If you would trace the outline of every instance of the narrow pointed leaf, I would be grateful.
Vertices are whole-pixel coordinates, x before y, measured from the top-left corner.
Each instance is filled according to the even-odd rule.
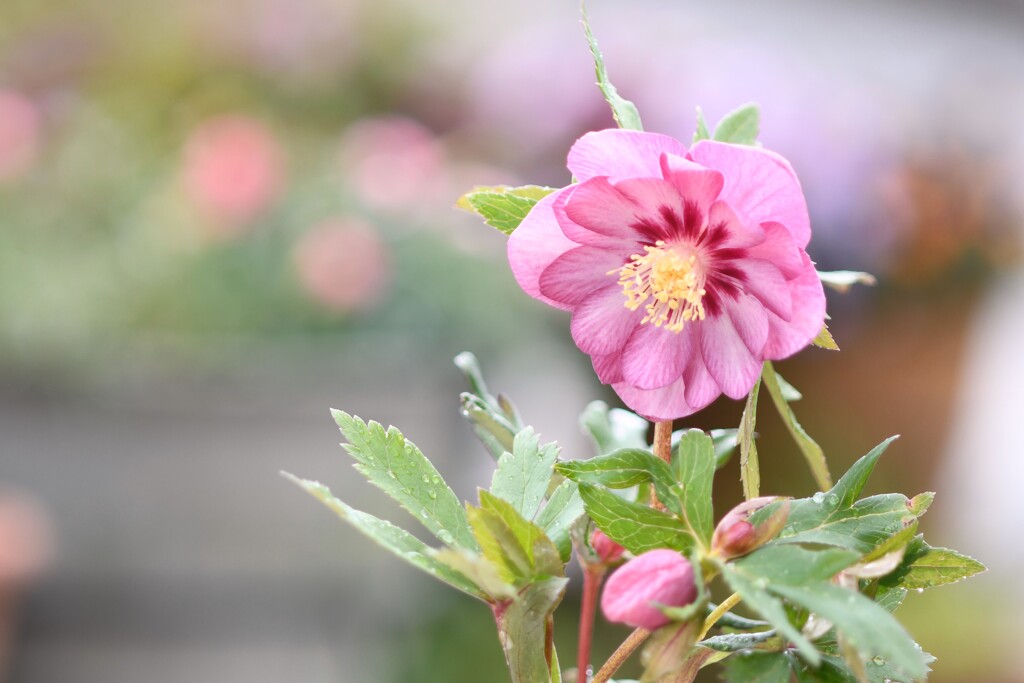
[[[406,531],[374,516],[351,507],[334,497],[328,488],[318,482],[299,478],[287,473],[281,473],[288,479],[301,487],[324,504],[342,519],[365,536],[403,560],[442,581],[474,597],[485,599],[485,594],[472,580],[433,556],[431,549]]]
[[[986,570],[985,566],[977,560],[947,548],[931,547],[919,537],[908,548],[902,563],[895,571],[882,579],[881,584],[889,588],[922,589],[955,583]]]
[[[695,143],[704,140],[710,139],[711,137],[702,109],[698,106],[696,109],[696,127],[692,141]]]
[[[759,377],[748,396],[742,416],[737,438],[739,443],[741,480],[745,499],[749,500],[758,497],[760,488],[759,464],[755,439],[755,428],[758,397],[761,381]]]
[[[563,563],[570,559],[572,548],[570,532],[573,524],[585,513],[582,500],[579,494],[578,485],[574,482],[566,480],[556,488],[536,518],[537,525],[541,527],[558,549]]]
[[[807,433],[797,420],[795,415],[784,396],[771,362],[765,362],[762,374],[762,380],[787,428],[793,437],[810,468],[812,474],[817,484],[822,491],[832,488],[832,482],[823,450]]]
[[[839,351],[840,349],[829,329],[827,324],[825,324],[822,329],[812,342],[814,346],[828,350]]]
[[[611,108],[614,119],[620,128],[632,130],[643,130],[642,124],[638,110],[634,103],[623,98],[609,79],[603,56],[590,26],[585,4],[581,2],[581,20],[594,62],[598,86]]]
[[[841,293],[846,293],[853,285],[858,284],[872,286],[878,282],[875,277],[869,273],[854,271],[843,271],[818,271],[819,278],[823,284]]]
[[[377,422],[366,423],[357,417],[336,410],[331,412],[348,442],[344,447],[357,462],[356,469],[406,509],[442,542],[474,550],[478,549],[463,509],[457,497],[444,481],[436,469],[415,445],[392,426],[387,431]]]

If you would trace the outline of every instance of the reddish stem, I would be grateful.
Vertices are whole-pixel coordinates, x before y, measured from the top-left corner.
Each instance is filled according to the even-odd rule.
[[[667,463],[671,463],[671,442],[673,427],[673,420],[655,421],[653,450],[655,455]],[[664,506],[658,499],[654,487],[652,487],[650,493],[652,507],[663,510]]]
[[[583,590],[578,643],[577,678],[578,683],[588,683],[590,671],[590,662],[593,628],[598,597],[606,569],[602,566],[585,566],[583,572]]]

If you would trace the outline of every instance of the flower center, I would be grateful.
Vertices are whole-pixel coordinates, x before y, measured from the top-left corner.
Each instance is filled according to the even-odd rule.
[[[705,319],[705,312],[702,299],[706,292],[704,288],[706,279],[694,253],[683,253],[659,240],[653,245],[644,246],[645,253],[632,255],[631,260],[620,269],[609,274],[617,273],[626,298],[625,306],[631,310],[636,310],[646,302],[646,314],[640,324],[652,323],[657,327],[663,327],[675,333],[681,332],[688,321]]]

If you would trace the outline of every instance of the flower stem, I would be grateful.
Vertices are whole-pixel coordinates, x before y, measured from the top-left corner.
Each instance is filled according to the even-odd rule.
[[[583,590],[578,643],[577,676],[578,683],[588,683],[590,670],[590,662],[593,628],[598,596],[605,572],[604,565],[598,566],[585,566],[583,573]]]
[[[642,628],[637,628],[616,650],[600,669],[590,683],[607,683],[611,677],[632,654],[647,638],[652,632]]]
[[[720,618],[742,600],[738,593],[734,593],[725,600],[706,618],[701,631],[697,638],[698,641],[703,640],[709,631]]]
[[[671,443],[673,420],[656,421],[655,424],[653,449],[655,455],[667,463],[671,462]],[[650,490],[651,506],[656,509],[663,510],[664,506],[658,499],[654,486]]]

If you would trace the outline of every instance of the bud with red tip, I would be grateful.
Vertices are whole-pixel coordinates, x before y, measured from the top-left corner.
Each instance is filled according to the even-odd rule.
[[[617,562],[622,556],[625,551],[623,547],[614,541],[599,529],[595,529],[588,540],[590,545],[602,564],[611,564]]]
[[[613,573],[607,581],[601,602],[602,611],[608,620],[654,631],[671,620],[659,610],[657,605],[683,607],[693,602],[698,594],[693,568],[689,561],[677,552],[669,549],[656,549],[644,553],[629,561]]]
[[[712,540],[712,553],[727,559],[741,556],[747,554],[778,535],[785,523],[789,513],[789,499],[768,496],[751,499],[735,507],[723,517],[715,529]],[[755,525],[748,520],[757,511],[776,501],[783,501],[766,518]]]

